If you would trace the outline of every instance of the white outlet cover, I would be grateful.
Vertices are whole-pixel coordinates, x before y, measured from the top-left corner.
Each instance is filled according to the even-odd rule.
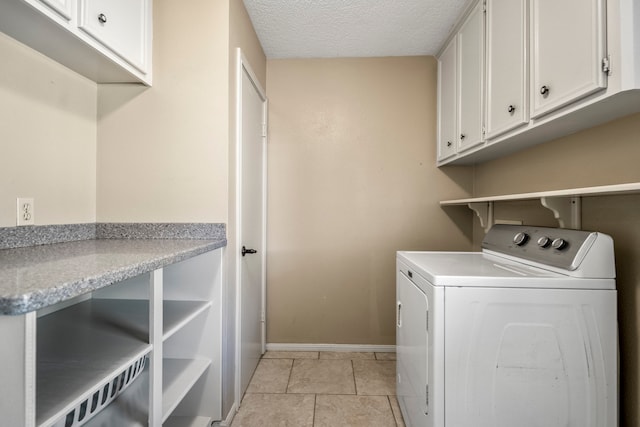
[[[17,226],[34,225],[35,223],[35,219],[34,198],[23,197],[19,197],[17,200]]]

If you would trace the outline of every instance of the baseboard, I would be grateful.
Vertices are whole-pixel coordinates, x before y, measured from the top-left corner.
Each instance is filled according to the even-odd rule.
[[[234,402],[234,403],[229,411],[227,416],[226,419],[216,424],[216,423],[213,424],[214,426],[227,427],[231,426],[233,420],[237,412],[238,408],[237,403]]]
[[[396,345],[370,345],[348,344],[314,344],[292,343],[267,343],[265,348],[269,351],[322,351],[345,352],[396,352]]]

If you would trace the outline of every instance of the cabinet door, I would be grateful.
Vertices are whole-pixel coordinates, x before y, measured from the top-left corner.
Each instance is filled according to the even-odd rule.
[[[70,21],[72,14],[72,0],[38,0],[44,4],[64,18],[65,20]]]
[[[143,72],[147,70],[146,58],[147,40],[147,20],[149,8],[149,0],[80,0],[80,28],[112,51]]]
[[[605,45],[606,41],[604,15],[604,0],[531,0],[531,26],[532,82],[531,86],[532,118],[539,117],[606,87],[606,76],[602,69],[602,61],[605,55]]]
[[[490,139],[528,122],[528,61],[526,56],[527,32],[527,0],[487,0],[487,97],[486,138]]]
[[[459,133],[458,138],[458,151],[464,150],[477,145],[483,142],[483,93],[484,71],[484,19],[483,2],[479,1],[462,26],[458,34],[458,67],[459,71],[458,98]]]
[[[457,111],[456,107],[457,95],[456,85],[457,81],[456,67],[457,51],[456,37],[454,38],[445,49],[439,58],[438,67],[438,112],[439,116],[438,139],[438,160],[442,160],[448,158],[456,153],[457,129]]]

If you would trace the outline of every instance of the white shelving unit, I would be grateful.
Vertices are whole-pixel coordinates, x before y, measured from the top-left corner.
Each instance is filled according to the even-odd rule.
[[[581,198],[607,195],[634,194],[640,193],[640,183],[619,184],[548,191],[470,198],[440,201],[440,206],[465,206],[474,211],[480,221],[481,226],[487,231],[493,225],[493,202],[519,201],[539,199],[542,206],[552,211],[561,228],[581,229]]]
[[[14,396],[10,406],[3,406],[3,424],[30,427],[61,427],[69,425],[128,427],[138,426],[203,427],[221,418],[221,347],[222,249],[217,249],[107,287],[70,301],[18,316],[0,316],[0,334],[5,340],[0,355],[6,367],[1,370],[3,378],[0,388],[2,396]],[[100,411],[100,402],[106,402],[116,398]]]

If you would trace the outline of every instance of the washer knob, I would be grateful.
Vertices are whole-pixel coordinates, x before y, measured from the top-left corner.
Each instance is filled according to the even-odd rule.
[[[551,243],[551,239],[549,237],[543,236],[544,237],[540,237],[537,241],[538,246],[542,248],[546,248],[550,246]]]
[[[551,247],[557,250],[561,250],[565,249],[568,245],[568,244],[565,240],[561,238],[558,238],[554,240],[553,241]]]
[[[529,237],[525,232],[519,232],[514,236],[513,241],[517,246],[522,246],[528,241]]]

